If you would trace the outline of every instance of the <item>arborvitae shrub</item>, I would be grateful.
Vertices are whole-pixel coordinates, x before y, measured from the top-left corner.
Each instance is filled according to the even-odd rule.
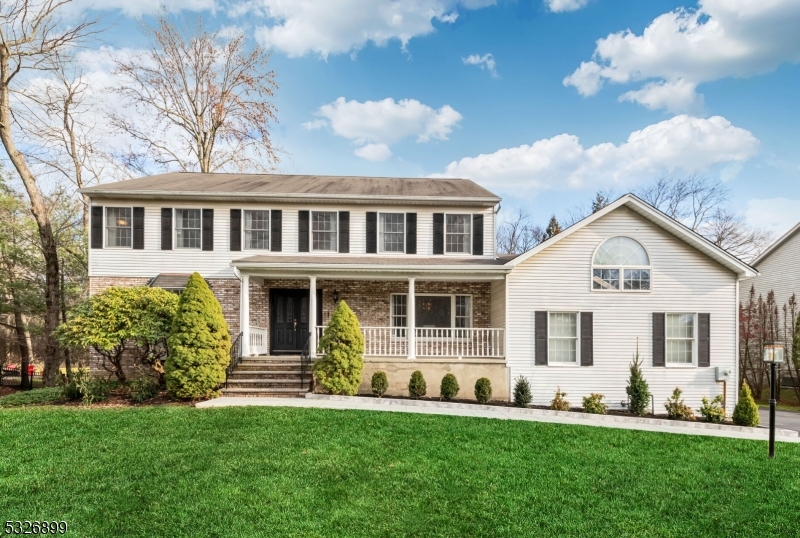
[[[376,371],[373,375],[371,379],[371,387],[373,394],[380,398],[385,394],[388,389],[388,381],[386,373],[382,371]]]
[[[604,395],[595,393],[591,393],[589,397],[583,397],[583,405],[585,412],[592,414],[606,414],[608,407],[602,400],[604,399]]]
[[[550,408],[553,410],[564,411],[570,411],[570,404],[565,398],[567,393],[561,391],[560,387],[558,387],[554,398],[551,402]]]
[[[426,395],[427,389],[426,382],[423,375],[421,371],[417,370],[418,371],[413,372],[409,383],[409,393],[410,397],[414,399],[418,399]]]
[[[324,332],[318,347],[324,356],[314,364],[314,372],[321,386],[334,394],[355,395],[362,380],[364,345],[364,340],[357,317],[344,300],[340,300]]]
[[[683,402],[685,401],[681,398],[682,392],[677,386],[673,392],[672,396],[665,402],[665,406],[669,419],[687,420],[694,419],[694,415],[692,409]]]
[[[449,401],[456,397],[460,389],[458,382],[454,374],[448,372],[442,379],[440,389],[441,398],[446,401]]]
[[[476,381],[475,388],[475,396],[477,401],[482,404],[488,403],[491,399],[492,393],[491,383],[489,379],[484,376]]]
[[[168,340],[169,356],[164,366],[167,391],[172,397],[182,399],[195,399],[213,396],[217,388],[225,381],[226,369],[230,362],[231,337],[220,304],[200,274],[195,272],[191,276],[180,298],[177,311]]]
[[[626,391],[629,397],[629,409],[631,413],[641,416],[646,414],[651,395],[648,384],[643,377],[641,366],[641,360],[637,352],[630,366],[630,375]]]
[[[529,382],[527,378],[523,376],[519,376],[515,381],[514,394],[514,405],[520,407],[525,407],[530,404],[532,400],[532,396]]]
[[[723,399],[722,395],[719,395],[710,401],[705,397],[702,398],[702,405],[700,409],[700,412],[705,421],[713,423],[722,423],[726,417],[726,412],[723,406]]]
[[[739,399],[734,409],[732,419],[735,424],[743,426],[758,427],[760,420],[758,412],[758,407],[753,398],[747,382],[743,381],[742,386],[740,390]]]

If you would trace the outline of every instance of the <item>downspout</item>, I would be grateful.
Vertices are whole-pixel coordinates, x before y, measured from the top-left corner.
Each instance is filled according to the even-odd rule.
[[[502,203],[498,202],[495,206],[493,222],[493,226],[494,230],[493,231],[494,235],[493,236],[493,243],[494,247],[493,258],[496,259],[497,257],[497,247],[496,243],[497,239],[498,214],[502,207]]]

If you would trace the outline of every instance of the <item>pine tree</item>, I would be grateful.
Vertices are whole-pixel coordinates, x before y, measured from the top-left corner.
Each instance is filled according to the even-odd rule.
[[[596,196],[592,203],[592,207],[591,208],[593,214],[600,210],[609,205],[610,201],[607,195],[601,191],[597,191]]]
[[[651,394],[649,390],[649,386],[643,376],[641,368],[641,361],[637,348],[637,352],[630,366],[630,376],[626,392],[629,397],[629,409],[631,413],[641,416],[645,416],[650,399]]]
[[[523,376],[519,376],[516,380],[514,390],[514,405],[520,407],[525,407],[532,402],[532,397],[530,384],[527,378]]]
[[[741,387],[738,401],[733,412],[732,419],[735,424],[743,426],[757,427],[760,421],[757,404],[753,398],[748,383],[744,380]]]
[[[345,302],[340,300],[333,314],[329,323],[324,332],[319,344],[319,349],[324,353],[323,357],[314,364],[314,372],[320,385],[334,394],[355,395],[361,382],[363,366],[364,340],[357,317]]]
[[[168,390],[171,396],[183,399],[195,399],[212,396],[215,390],[225,379],[225,372],[230,360],[231,337],[219,303],[204,280],[199,273],[193,273],[180,297],[177,311],[168,340],[169,356],[165,364],[165,377]]]
[[[545,230],[545,234],[547,239],[551,238],[558,234],[562,232],[561,226],[555,216],[556,215],[552,215],[550,220]]]

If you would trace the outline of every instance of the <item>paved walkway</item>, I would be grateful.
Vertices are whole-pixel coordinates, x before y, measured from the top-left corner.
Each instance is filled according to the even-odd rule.
[[[611,415],[596,415],[535,409],[528,409],[442,402],[423,400],[383,399],[310,395],[306,398],[223,397],[198,403],[197,408],[240,406],[292,407],[384,411],[474,417],[608,427],[670,433],[713,436],[755,440],[766,440],[769,432],[765,429],[691,422],[685,422]],[[778,430],[776,440],[783,442],[800,442],[798,431]]]
[[[800,412],[782,411],[776,410],[776,428],[796,431],[800,432]],[[769,409],[759,408],[760,422],[760,428],[769,428]]]

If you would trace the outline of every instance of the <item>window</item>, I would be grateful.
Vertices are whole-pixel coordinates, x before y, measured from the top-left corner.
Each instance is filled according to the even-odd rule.
[[[468,214],[447,214],[445,224],[445,251],[448,253],[464,253],[469,254],[471,251],[471,225],[472,215]]]
[[[449,295],[415,294],[415,327],[435,329],[442,328],[472,328],[472,297],[468,295]],[[390,317],[392,327],[407,327],[407,294],[391,294]]]
[[[380,249],[381,252],[399,252],[401,253],[405,251],[404,231],[405,225],[405,213],[381,213],[379,217]]]
[[[599,246],[593,257],[592,278],[592,289],[604,291],[650,291],[651,270],[649,256],[641,244],[631,238],[620,236],[606,240]]]
[[[578,364],[577,358],[578,342],[578,313],[565,313],[549,312],[548,329],[548,364]]]
[[[689,313],[678,313],[676,314],[666,314],[666,363],[677,365],[690,365],[694,364],[695,332],[695,314]]]
[[[132,247],[132,209],[129,207],[106,207],[106,247]]]
[[[455,297],[455,328],[471,328],[471,296],[460,295]]]
[[[201,226],[201,209],[175,209],[175,216],[176,242],[176,248],[201,249],[201,237],[202,233]]]
[[[244,213],[244,244],[246,249],[250,249],[269,250],[269,222],[270,212],[267,210],[246,210]]]
[[[337,252],[337,212],[312,212],[312,248],[316,251],[328,251]]]
[[[391,295],[390,315],[391,321],[391,327],[396,328],[391,331],[393,337],[405,337],[406,335],[405,327],[407,327],[407,295]]]

